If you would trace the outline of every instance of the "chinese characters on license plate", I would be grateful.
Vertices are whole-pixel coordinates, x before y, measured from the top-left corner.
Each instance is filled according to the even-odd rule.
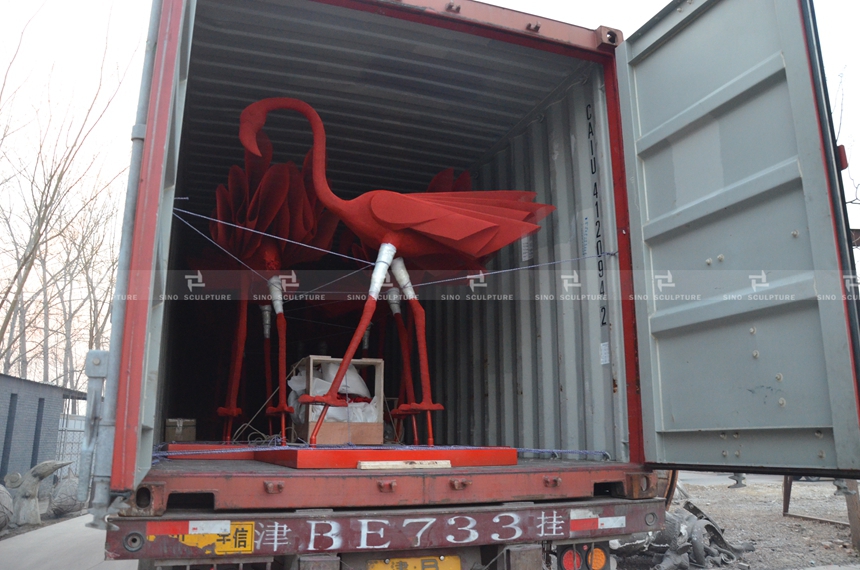
[[[299,553],[402,551],[509,543],[522,543],[564,539],[579,536],[606,536],[630,532],[628,506],[623,509],[591,506],[578,508],[551,507],[514,509],[503,512],[490,510],[461,514],[450,512],[435,516],[419,516],[400,513],[374,517],[303,517],[234,521],[228,519],[193,521],[172,520],[148,521],[143,532],[147,545],[173,553],[217,555],[240,554],[275,555]],[[404,570],[434,568],[459,568],[450,565],[447,558],[417,557],[394,560],[401,566],[374,566],[381,569]],[[648,512],[655,507],[636,503],[635,507]],[[632,520],[645,520],[642,512]],[[385,561],[384,555],[373,559]]]

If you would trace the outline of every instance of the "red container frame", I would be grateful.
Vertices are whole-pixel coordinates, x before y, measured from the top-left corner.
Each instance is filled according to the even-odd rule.
[[[592,30],[468,0],[457,2],[458,11],[451,11],[446,0],[405,0],[395,4],[384,0],[313,0],[323,3],[448,29],[598,63],[602,66],[605,79],[610,148],[613,172],[614,198],[622,306],[630,459],[631,464],[617,464],[611,470],[636,471],[644,461],[642,410],[640,397],[628,206],[620,110],[614,47],[623,40],[620,31],[603,27]],[[111,481],[111,490],[116,493],[133,493],[142,405],[141,399],[149,314],[149,296],[153,275],[156,234],[169,133],[169,120],[178,65],[178,53],[185,2],[181,0],[163,0],[149,106],[131,258],[129,286],[122,346]],[[592,470],[582,469],[582,477],[587,480]]]

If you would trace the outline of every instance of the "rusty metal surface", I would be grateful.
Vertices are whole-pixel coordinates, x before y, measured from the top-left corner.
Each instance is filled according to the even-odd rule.
[[[150,491],[147,505],[133,505],[122,515],[141,516],[157,516],[165,513],[169,496],[173,493],[212,493],[215,510],[242,509],[284,509],[348,507],[391,507],[411,505],[429,506],[442,504],[493,503],[515,501],[560,500],[593,497],[596,484],[613,489],[614,494],[629,498],[643,499],[656,496],[656,476],[629,464],[595,464],[542,460],[521,460],[517,466],[477,467],[445,469],[389,471],[381,472],[342,469],[300,470],[253,461],[171,460],[156,464],[141,484]],[[284,481],[283,489],[278,488],[277,481]]]
[[[342,0],[317,0],[325,3],[350,6],[354,8],[364,5],[375,11],[396,17],[398,11],[413,11],[427,18],[431,17],[444,21],[449,25],[465,24],[476,25],[490,29],[512,32],[525,38],[545,40],[591,52],[612,50],[624,40],[620,30],[603,26],[594,30],[505,8],[468,0],[360,0],[351,2]]]
[[[617,499],[555,502],[538,505],[531,503],[513,503],[482,507],[469,506],[438,508],[333,512],[321,510],[310,510],[271,514],[257,512],[225,515],[214,513],[179,513],[159,518],[112,518],[118,529],[107,533],[107,555],[109,559],[147,558],[191,559],[216,556],[271,556],[341,552],[406,551],[499,544],[524,544],[585,538],[604,539],[661,528],[664,514],[662,498],[640,501]],[[142,542],[128,538],[145,537]]]
[[[340,559],[335,555],[307,555],[298,557],[298,570],[340,570]]]
[[[656,473],[652,472],[644,472],[636,473],[626,473],[625,496],[632,499],[647,498],[651,498],[658,495],[658,477]]]

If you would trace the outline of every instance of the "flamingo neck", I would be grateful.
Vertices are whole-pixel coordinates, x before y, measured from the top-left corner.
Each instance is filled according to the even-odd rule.
[[[315,189],[319,198],[325,206],[339,216],[345,209],[346,201],[341,199],[333,193],[326,179],[326,136],[323,123],[317,112],[308,104],[300,100],[291,98],[273,98],[268,101],[266,112],[278,109],[285,109],[294,110],[304,115],[310,123],[313,135],[313,151],[312,172]]]

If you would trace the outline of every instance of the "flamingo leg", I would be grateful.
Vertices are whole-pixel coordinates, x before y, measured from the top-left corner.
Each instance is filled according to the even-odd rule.
[[[393,414],[402,418],[407,415],[412,416],[413,434],[413,444],[418,445],[417,423],[415,415],[420,412],[412,410],[411,406],[415,401],[411,361],[411,342],[401,309],[400,304],[401,295],[399,289],[393,288],[388,291],[387,300],[394,316],[398,332],[402,362],[400,405],[394,410]]]
[[[428,445],[434,445],[431,412],[445,409],[441,404],[433,403],[431,393],[429,374],[429,363],[427,353],[425,323],[425,311],[418,300],[411,283],[409,276],[402,258],[393,259],[391,267],[394,276],[401,288],[406,299],[412,311],[418,349],[422,391],[422,402],[410,405],[411,410],[426,412],[428,432]]]
[[[409,370],[410,376],[410,381],[409,385],[413,387],[412,392],[412,400],[414,403],[414,387],[412,378],[411,359],[411,353],[413,341],[412,330],[413,323],[411,317],[404,325],[407,332],[407,344],[410,355],[410,366]],[[416,446],[419,444],[418,435],[417,418],[417,414],[413,413],[411,418],[413,430],[413,442]]]
[[[231,442],[234,417],[241,415],[242,411],[237,405],[238,395],[243,363],[245,343],[247,336],[247,329],[248,285],[246,280],[243,276],[240,289],[236,331],[233,342],[230,374],[228,382],[227,401],[225,407],[219,407],[217,411],[218,415],[226,418],[224,430],[224,441]]]
[[[314,396],[307,394],[300,396],[299,401],[306,404],[323,404],[324,406],[309,441],[309,445],[316,445],[316,440],[329,406],[342,407],[347,406],[347,402],[339,399],[337,395],[346,373],[375,311],[377,300],[396,249],[392,244],[383,243],[380,248],[377,260],[372,274],[369,292],[361,318],[328,392],[321,396]]]
[[[273,308],[276,314],[276,322],[279,342],[278,367],[279,396],[277,406],[269,406],[265,412],[271,416],[280,415],[280,428],[281,444],[286,446],[286,414],[294,412],[293,408],[287,404],[287,382],[286,337],[286,322],[283,310],[283,294],[279,277],[272,277],[269,281],[269,286]]]
[[[271,348],[271,319],[272,307],[268,305],[261,305],[263,325],[263,332],[264,338],[263,342],[264,360],[266,394],[270,398],[273,392],[272,385]],[[272,436],[273,429],[272,418],[268,417],[268,433]]]
[[[369,353],[370,347],[370,342],[371,330],[373,327],[374,322],[371,322],[368,327],[364,334],[362,342],[362,359],[367,358]],[[368,368],[363,368],[360,373],[363,380],[367,383],[367,376]]]

